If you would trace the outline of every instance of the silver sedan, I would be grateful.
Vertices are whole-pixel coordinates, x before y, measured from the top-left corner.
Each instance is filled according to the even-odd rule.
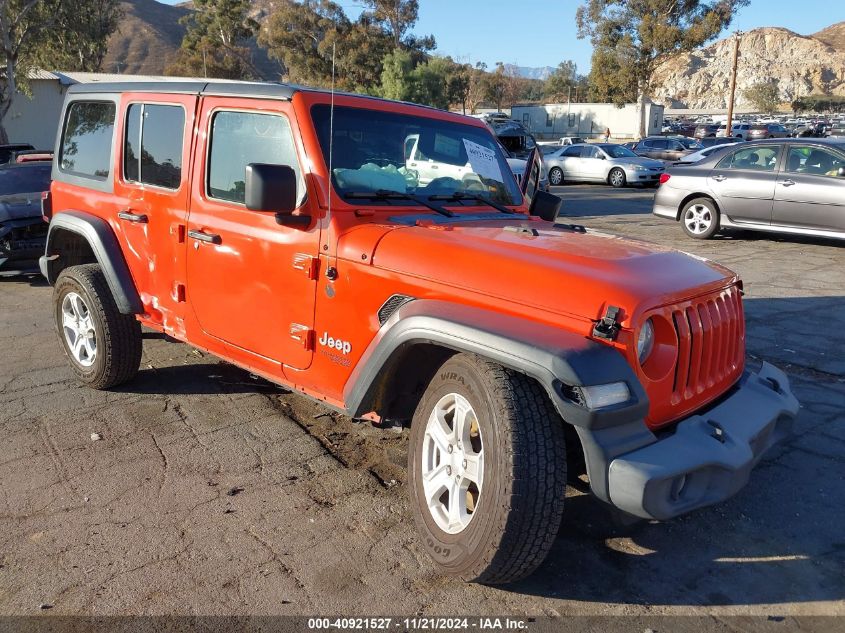
[[[622,145],[606,143],[598,144],[578,144],[564,147],[543,156],[550,184],[556,186],[568,181],[603,182],[617,188],[631,184],[656,185],[665,168],[662,161],[641,157]]]

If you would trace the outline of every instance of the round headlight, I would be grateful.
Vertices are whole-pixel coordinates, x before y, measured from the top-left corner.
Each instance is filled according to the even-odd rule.
[[[642,365],[654,349],[654,328],[652,319],[648,319],[643,325],[640,330],[637,343],[638,360]]]

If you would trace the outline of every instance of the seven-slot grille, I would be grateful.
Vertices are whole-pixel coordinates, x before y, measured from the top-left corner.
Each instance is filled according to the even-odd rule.
[[[745,352],[744,337],[744,322],[740,294],[738,287],[731,287],[716,294],[698,299],[672,309],[671,314],[678,340],[678,358],[676,362],[671,404],[681,403],[711,389],[723,382],[737,378],[744,365]]]

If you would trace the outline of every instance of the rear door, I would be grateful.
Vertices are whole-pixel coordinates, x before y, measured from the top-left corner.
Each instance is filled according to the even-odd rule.
[[[781,144],[766,144],[740,148],[723,157],[707,177],[708,186],[714,194],[720,210],[731,218],[739,221],[766,224],[771,223],[774,192],[778,176],[777,171],[782,148]]]
[[[115,179],[113,213],[115,225],[125,241],[124,254],[145,306],[151,313],[153,320],[162,322],[166,329],[182,330],[181,321],[183,307],[179,287],[184,284],[184,226],[186,222],[189,194],[190,141],[197,101],[196,95],[162,94],[130,94],[123,95],[119,128],[118,158],[119,172]]]
[[[781,172],[776,187],[772,221],[774,225],[821,230],[845,231],[845,177],[839,176],[839,168],[845,168],[845,154],[830,148],[810,145],[792,144],[788,146],[785,167]]]

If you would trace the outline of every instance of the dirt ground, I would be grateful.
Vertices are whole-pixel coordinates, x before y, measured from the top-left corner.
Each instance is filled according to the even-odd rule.
[[[772,451],[755,471],[750,486],[727,503],[668,523],[621,527],[583,490],[570,488],[561,533],[546,563],[530,579],[504,588],[467,584],[439,576],[418,544],[406,496],[407,430],[378,428],[341,417],[191,348],[147,333],[142,370],[135,381],[109,393],[78,387],[66,365],[51,324],[50,289],[36,277],[0,280],[0,614],[73,614],[98,615],[133,614],[458,614],[575,615],[579,614],[768,615],[845,614],[845,242],[738,234],[703,243],[685,238],[676,224],[649,216],[651,192],[574,185],[560,189],[566,213],[591,227],[671,245],[721,262],[739,271],[745,279],[749,364],[769,360],[786,369],[802,407],[793,439]]]

